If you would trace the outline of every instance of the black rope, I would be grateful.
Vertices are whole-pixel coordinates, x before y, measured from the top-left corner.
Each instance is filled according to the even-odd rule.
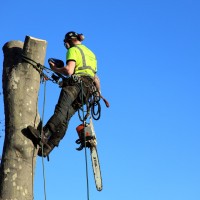
[[[93,119],[95,120],[99,120],[101,116],[101,112],[100,97],[100,93],[96,90],[95,90],[92,95],[90,100],[91,114]]]
[[[56,72],[54,75],[54,71],[52,69],[48,68],[43,65],[39,63],[38,63],[32,59],[22,54],[21,53],[21,58],[25,61],[33,66],[40,74],[45,80],[49,80],[53,82],[54,83],[59,84],[57,77],[62,78],[62,80],[64,80],[67,78],[65,77],[61,74]],[[51,77],[47,76],[43,71],[44,70],[46,70],[47,73],[47,70],[52,72],[53,73]]]
[[[101,115],[101,106],[99,101],[97,102],[96,102],[92,105],[91,110],[91,114],[94,120],[99,120]],[[97,110],[96,108],[97,106]]]
[[[38,63],[34,60],[22,54],[21,53],[21,58],[30,64],[37,67],[38,68],[42,70],[45,69],[52,70],[48,68],[43,65],[42,65],[39,63]]]
[[[81,89],[81,93],[82,113],[83,120],[82,123],[83,121],[84,133],[84,139],[85,155],[85,159],[86,171],[86,175],[87,191],[87,200],[89,200],[89,193],[90,195],[89,190],[89,185],[88,170],[87,152],[86,145],[86,136],[85,127],[86,121],[84,119],[84,101],[83,92],[83,88],[82,81],[80,81]]]
[[[44,163],[43,150],[43,146],[44,148],[43,142],[41,147],[42,149],[42,161],[43,175],[43,179],[44,195],[44,200],[48,199],[47,198],[46,191],[46,183],[45,168]],[[43,135],[42,137],[43,131],[43,124],[45,111],[46,95],[46,81],[44,84],[44,91],[43,106],[42,115],[41,126],[40,135],[42,139]]]
[[[97,90],[95,86],[88,85],[87,87],[85,84],[85,87],[89,88],[90,92],[90,95],[88,99],[86,96],[86,104],[85,102],[87,109],[86,113],[82,118],[80,112],[80,111],[83,112],[82,107],[78,109],[78,115],[81,122],[82,120],[82,122],[88,118],[91,112],[92,119],[93,118],[95,120],[99,120],[101,116],[101,111],[100,98],[101,100],[100,94]]]

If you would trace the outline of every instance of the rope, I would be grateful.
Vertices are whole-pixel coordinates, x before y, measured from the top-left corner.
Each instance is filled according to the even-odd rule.
[[[100,101],[101,97],[100,93],[93,84],[89,84],[89,85],[84,84],[84,86],[90,90],[90,94],[88,95],[90,96],[86,95],[86,103],[87,111],[85,117],[84,114],[82,118],[80,115],[80,111],[81,109],[83,113],[83,109],[81,107],[78,111],[78,114],[80,121],[84,121],[85,120],[89,117],[91,111],[91,115],[94,120],[99,120],[101,116],[101,108]]]
[[[41,123],[40,136],[41,138],[41,134],[44,134],[42,133],[43,127],[44,116],[45,110],[46,94],[46,81],[44,81],[44,92],[43,105],[42,114]],[[44,194],[44,200],[45,200],[47,199],[46,194],[46,185],[45,170],[44,161],[44,157],[42,156],[42,164],[43,174],[43,178]],[[32,192],[33,190],[33,177],[32,179]],[[42,145],[42,154],[43,156],[43,143]],[[34,174],[33,172],[32,174]],[[33,198],[34,200],[34,197]]]
[[[84,117],[84,107],[83,92],[83,88],[82,81],[80,82],[81,86],[81,92],[82,108],[83,121],[84,133],[84,139],[85,159],[86,171],[86,175],[87,191],[87,200],[89,200],[89,186],[88,171],[88,163],[87,154],[86,143],[86,139],[85,126],[85,122],[86,124]]]
[[[39,63],[38,63],[32,59],[22,54],[21,53],[21,58],[25,61],[33,66],[45,80],[49,80],[59,85],[59,82],[55,80],[56,76],[58,76],[58,77],[63,79],[63,80],[67,78],[65,77],[61,74],[56,72],[54,75],[54,71],[52,69],[48,68],[43,65]],[[52,73],[51,77],[50,77],[42,71],[45,70],[48,74],[48,71],[51,71]]]
[[[38,63],[37,64],[37,66],[34,65],[33,63],[36,63],[36,62],[31,59],[28,58],[24,56],[25,57],[21,57],[30,64],[39,71],[41,76],[42,76],[44,81],[43,80],[44,84],[44,93],[43,104],[42,117],[41,122],[40,137],[42,133],[43,124],[44,116],[45,109],[46,95],[46,80],[45,82],[46,75],[37,69],[40,69],[38,68],[42,66],[43,68],[43,66]],[[45,172],[44,159],[42,155],[42,162],[43,173],[43,177],[44,193],[44,200],[48,199],[46,197],[46,183]],[[33,190],[33,177],[32,179],[32,192]],[[43,143],[42,145],[42,153],[43,155]],[[34,62],[32,63],[30,61]],[[34,200],[34,197],[33,198]]]
[[[44,93],[43,104],[42,117],[41,124],[41,128],[40,133],[42,138],[43,131],[43,127],[44,115],[45,111],[46,95],[46,81],[44,81]],[[43,175],[43,179],[44,195],[44,200],[45,200],[47,199],[46,194],[46,184],[45,169],[44,163],[43,150],[43,142],[41,147],[42,149],[42,163]]]

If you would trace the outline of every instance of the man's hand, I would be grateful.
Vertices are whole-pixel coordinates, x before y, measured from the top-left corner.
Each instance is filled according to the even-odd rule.
[[[54,63],[51,61],[49,61],[50,68],[54,71],[56,71],[56,67],[57,68],[55,64],[56,63]]]

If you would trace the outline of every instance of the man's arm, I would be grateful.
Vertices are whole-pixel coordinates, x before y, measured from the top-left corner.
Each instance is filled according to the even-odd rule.
[[[67,65],[61,68],[57,68],[55,64],[53,62],[49,62],[51,69],[55,72],[63,74],[68,76],[73,74],[74,72],[76,62],[71,60],[67,62]]]

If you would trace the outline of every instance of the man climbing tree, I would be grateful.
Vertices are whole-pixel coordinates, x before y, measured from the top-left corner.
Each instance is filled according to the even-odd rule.
[[[66,55],[66,65],[60,68],[56,63],[54,59],[49,59],[49,63],[51,68],[54,72],[68,76],[68,78],[63,81],[62,88],[54,113],[43,128],[42,135],[37,128],[38,127],[28,126],[28,128],[33,135],[34,135],[36,139],[41,138],[40,143],[41,147],[38,152],[38,155],[44,157],[48,156],[55,146],[58,146],[60,141],[64,136],[68,126],[69,120],[80,107],[87,102],[91,95],[95,92],[99,92],[99,82],[94,80],[97,70],[97,62],[95,54],[91,50],[81,43],[84,39],[83,34],[79,34],[73,31],[66,33],[64,40],[64,45],[68,51]],[[83,141],[83,136],[79,136],[82,143]]]

